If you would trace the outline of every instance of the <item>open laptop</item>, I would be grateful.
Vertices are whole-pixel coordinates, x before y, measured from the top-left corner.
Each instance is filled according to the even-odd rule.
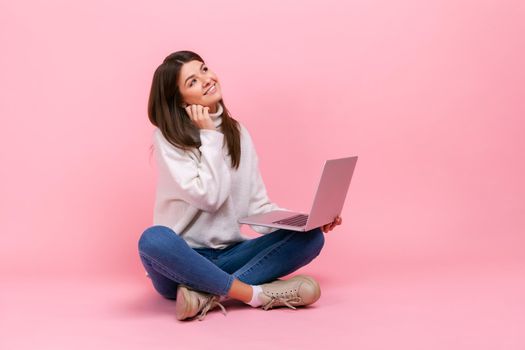
[[[262,214],[245,217],[238,220],[240,224],[257,225],[299,231],[307,231],[333,222],[336,217],[341,215],[342,210],[348,190],[358,157],[355,156],[342,158],[327,160],[324,165],[323,171],[318,185],[316,194],[309,214],[282,210],[275,210]]]

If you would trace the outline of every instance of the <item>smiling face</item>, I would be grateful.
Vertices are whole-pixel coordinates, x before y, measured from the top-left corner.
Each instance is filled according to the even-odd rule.
[[[207,65],[197,60],[193,60],[183,64],[180,71],[179,79],[177,83],[184,103],[191,105],[192,104],[197,104],[209,107],[212,114],[217,111],[217,102],[222,99],[221,89],[216,74],[207,67]]]

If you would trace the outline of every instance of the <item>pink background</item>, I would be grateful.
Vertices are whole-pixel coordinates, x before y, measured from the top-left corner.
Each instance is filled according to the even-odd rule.
[[[233,345],[259,347],[275,343],[292,348],[331,342],[361,349],[525,348],[525,281],[524,231],[525,125],[525,5],[519,1],[405,1],[199,1],[113,2],[29,1],[3,1],[0,6],[0,84],[1,146],[0,218],[2,225],[0,252],[0,343],[12,348],[62,348],[122,345],[123,338],[134,346],[206,348],[220,340],[236,339]],[[325,296],[310,310],[261,312],[239,306],[226,317],[210,313],[205,322],[177,323],[173,316],[173,303],[159,298],[144,275],[137,253],[137,239],[152,220],[156,168],[149,152],[153,128],[147,119],[146,106],[153,71],[170,52],[188,49],[200,54],[221,79],[225,103],[235,118],[250,130],[259,154],[262,173],[271,199],[284,207],[308,211],[324,159],[355,155],[360,156],[343,211],[343,224],[328,234],[322,255],[301,271],[318,277]]]

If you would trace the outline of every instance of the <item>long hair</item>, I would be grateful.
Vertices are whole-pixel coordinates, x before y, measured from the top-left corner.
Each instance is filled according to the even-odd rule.
[[[151,123],[159,128],[166,140],[176,147],[186,150],[193,148],[199,148],[201,144],[199,128],[193,123],[182,106],[183,100],[177,83],[182,65],[187,62],[197,60],[204,63],[203,59],[196,53],[189,51],[178,51],[167,56],[162,63],[155,71],[152,82],[148,104],[148,116]],[[225,142],[228,148],[228,154],[231,158],[233,167],[238,168],[240,163],[241,148],[240,143],[240,125],[230,114],[222,98],[219,102],[223,107],[221,130],[225,136]]]

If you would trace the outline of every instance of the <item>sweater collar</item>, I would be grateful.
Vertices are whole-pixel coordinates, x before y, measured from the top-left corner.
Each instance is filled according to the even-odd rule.
[[[209,115],[213,122],[216,128],[218,128],[222,123],[222,115],[224,110],[222,105],[219,101],[218,103],[218,107],[216,112],[214,113],[209,113]]]

